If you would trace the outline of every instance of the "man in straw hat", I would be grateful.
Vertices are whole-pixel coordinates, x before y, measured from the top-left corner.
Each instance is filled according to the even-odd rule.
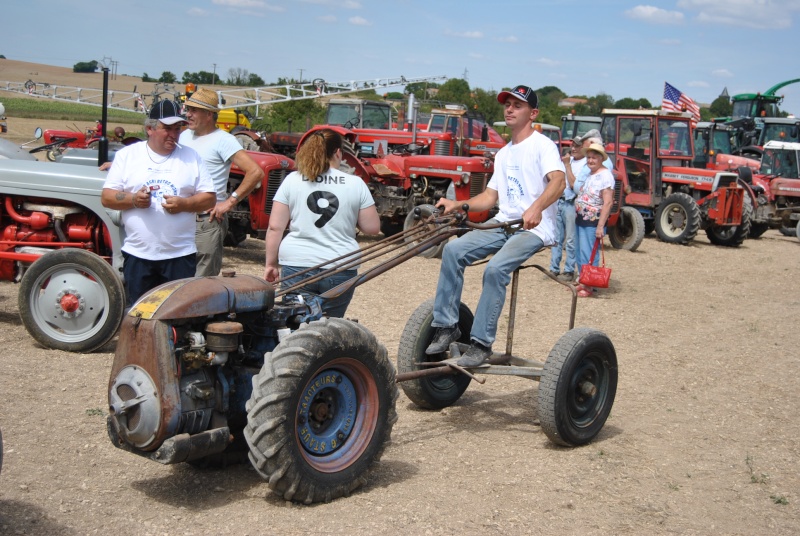
[[[196,268],[195,214],[214,207],[215,197],[214,186],[206,167],[197,152],[176,142],[186,121],[180,114],[179,104],[169,100],[162,100],[153,105],[145,122],[147,141],[127,146],[117,152],[106,177],[101,196],[102,206],[121,211],[125,234],[122,250],[124,259],[123,269],[127,302],[130,306],[146,292],[162,283],[194,276]]]
[[[212,90],[201,88],[190,96],[185,102],[185,112],[189,128],[180,135],[180,144],[195,149],[203,159],[212,177],[216,191],[216,204],[210,211],[196,215],[196,241],[198,252],[196,276],[214,276],[219,274],[222,266],[223,244],[228,227],[227,213],[260,184],[264,176],[264,172],[246,152],[233,135],[216,127],[217,114],[220,110],[217,94]],[[234,162],[245,173],[241,184],[228,196],[228,178],[231,166]]]
[[[483,276],[483,287],[470,333],[470,347],[458,361],[459,366],[472,367],[482,365],[492,354],[491,347],[495,339],[498,321],[505,299],[506,288],[515,269],[543,247],[555,243],[556,202],[565,190],[565,169],[557,147],[549,138],[534,130],[532,124],[539,112],[537,95],[530,87],[521,85],[510,91],[501,91],[496,98],[503,105],[505,121],[511,132],[511,141],[496,154],[493,174],[484,192],[466,201],[471,211],[486,211],[498,204],[499,212],[491,222],[505,222],[522,218],[524,230],[512,234],[501,228],[489,230],[473,230],[450,242],[444,247],[431,326],[437,328],[432,341],[425,351],[429,356],[446,352],[451,343],[460,339],[459,312],[465,267],[494,253],[486,265]],[[460,210],[464,202],[441,198],[436,204],[447,213]]]

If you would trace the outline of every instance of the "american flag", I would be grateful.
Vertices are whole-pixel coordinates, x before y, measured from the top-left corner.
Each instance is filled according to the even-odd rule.
[[[664,94],[661,106],[662,110],[680,112],[687,111],[693,114],[692,123],[695,127],[697,123],[701,119],[699,106],[689,97],[670,84],[665,82]]]

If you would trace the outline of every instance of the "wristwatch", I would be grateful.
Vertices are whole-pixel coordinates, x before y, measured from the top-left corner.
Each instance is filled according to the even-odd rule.
[[[239,197],[238,195],[235,191],[231,193],[230,196],[231,197],[235,200],[235,203],[238,203],[239,199]]]

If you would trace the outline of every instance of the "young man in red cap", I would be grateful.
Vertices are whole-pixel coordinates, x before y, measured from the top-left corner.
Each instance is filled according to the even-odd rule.
[[[565,190],[565,169],[557,147],[551,140],[534,130],[532,125],[538,114],[538,99],[531,87],[520,85],[509,91],[499,92],[497,99],[504,107],[504,119],[511,132],[511,141],[496,154],[493,174],[485,191],[466,201],[471,211],[486,211],[498,205],[499,211],[491,223],[523,219],[523,230],[508,235],[503,229],[474,230],[448,243],[444,248],[431,326],[438,328],[425,353],[432,355],[444,352],[462,336],[458,326],[464,269],[473,263],[494,254],[484,268],[482,292],[476,310],[470,336],[471,346],[458,361],[460,366],[473,367],[481,365],[493,354],[491,348],[496,336],[498,319],[503,307],[507,286],[514,270],[543,247],[554,243],[556,220],[556,202]],[[447,213],[460,209],[464,202],[441,198],[436,204]]]

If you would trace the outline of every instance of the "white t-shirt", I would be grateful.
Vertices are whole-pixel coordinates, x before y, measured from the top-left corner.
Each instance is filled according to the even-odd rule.
[[[141,259],[152,260],[162,260],[180,257],[196,252],[195,240],[196,222],[194,213],[183,212],[176,214],[167,214],[162,205],[164,195],[177,195],[187,198],[201,192],[215,192],[212,180],[200,156],[191,148],[179,146],[167,157],[158,154],[149,149],[145,141],[125,147],[117,152],[103,187],[135,194],[145,186],[151,190],[151,206],[145,209],[136,208],[122,211],[122,221],[126,235],[122,250]]]
[[[359,211],[375,204],[368,187],[360,177],[331,168],[314,180],[307,180],[297,171],[290,173],[283,181],[274,197],[274,201],[287,205],[290,211],[289,233],[282,240],[279,250],[279,264],[307,268],[338,257],[357,249],[356,232]]]
[[[499,150],[495,157],[494,172],[486,188],[497,190],[499,210],[496,220],[503,222],[521,218],[524,212],[544,191],[548,182],[546,174],[552,171],[566,172],[558,148],[553,141],[538,132],[534,132],[519,144],[510,143]],[[555,203],[543,210],[541,223],[531,231],[539,236],[546,246],[554,243],[557,208]]]
[[[227,186],[233,156],[239,151],[244,150],[234,136],[223,130],[218,129],[204,136],[195,136],[192,130],[186,129],[181,134],[179,140],[180,145],[188,146],[198,152],[203,160],[212,178],[217,193],[217,202],[223,201],[228,197]]]

